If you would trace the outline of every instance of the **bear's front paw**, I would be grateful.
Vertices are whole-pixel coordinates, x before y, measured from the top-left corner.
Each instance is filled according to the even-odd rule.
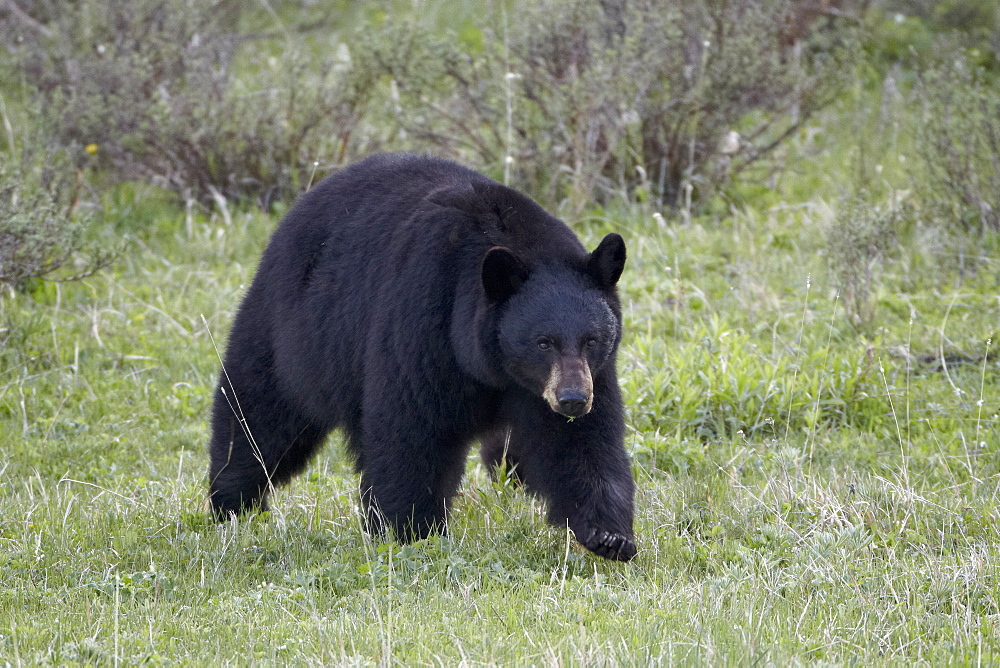
[[[631,561],[638,551],[634,540],[622,534],[597,530],[590,531],[590,536],[581,542],[587,549],[604,558],[622,561]]]

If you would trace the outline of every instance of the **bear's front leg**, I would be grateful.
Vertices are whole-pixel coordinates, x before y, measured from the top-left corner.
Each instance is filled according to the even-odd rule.
[[[624,413],[616,379],[612,373],[595,380],[593,409],[584,416],[571,420],[550,410],[543,400],[526,396],[519,401],[510,418],[512,428],[511,441],[517,443],[516,450],[520,457],[520,473],[527,487],[544,497],[548,502],[550,523],[559,526],[569,526],[582,546],[602,557],[625,561],[631,560],[637,552],[633,529],[635,486],[630,463],[624,447]]]
[[[567,449],[580,449],[579,456],[568,453],[552,460],[549,471],[554,479],[547,496],[549,503],[548,522],[558,526],[569,526],[580,543],[589,550],[605,558],[626,561],[632,560],[637,552],[633,529],[634,503],[634,482],[624,448],[609,447],[607,442],[588,441],[587,436],[580,435]]]

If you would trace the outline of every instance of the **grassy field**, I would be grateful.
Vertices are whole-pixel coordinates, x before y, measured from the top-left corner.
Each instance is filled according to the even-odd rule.
[[[15,663],[209,662],[253,660],[314,663],[531,663],[992,661],[998,658],[998,374],[994,347],[1000,321],[996,251],[977,274],[945,279],[900,262],[889,267],[878,297],[879,330],[868,340],[849,326],[817,251],[832,210],[821,200],[664,227],[638,210],[579,221],[577,228],[590,246],[609,228],[627,235],[631,260],[623,283],[628,326],[621,361],[637,480],[640,555],[632,565],[612,564],[583,552],[568,535],[545,526],[541,506],[518,490],[495,484],[472,462],[452,522],[452,537],[408,546],[373,544],[361,530],[353,476],[337,443],[331,444],[306,475],[278,494],[271,514],[216,526],[205,516],[206,418],[221,342],[275,218],[258,213],[196,214],[157,205],[155,191],[138,190],[118,199],[147,223],[117,267],[77,284],[44,283],[2,299],[5,341],[0,358],[0,438],[3,444],[0,535],[0,658]],[[910,264],[936,260],[916,253]]]
[[[1000,236],[985,232],[956,245],[922,208],[911,133],[874,131],[880,78],[872,76],[796,134],[778,155],[787,168],[770,179],[749,174],[726,195],[691,212],[659,210],[640,202],[597,208],[567,220],[591,248],[610,230],[624,235],[630,256],[621,285],[627,327],[618,364],[628,412],[627,443],[638,484],[636,561],[614,564],[583,551],[569,533],[546,526],[542,505],[508,483],[492,483],[472,452],[449,534],[408,546],[376,543],[363,532],[356,480],[336,435],[306,473],[274,495],[272,512],[218,525],[206,511],[208,415],[221,352],[236,308],[285,205],[267,214],[249,205],[185,206],[165,191],[137,183],[111,185],[97,194],[110,234],[127,242],[127,252],[109,268],[78,282],[33,281],[0,295],[0,664],[273,663],[320,664],[585,664],[1000,663]],[[841,192],[852,187],[866,173],[870,202],[907,211],[876,256],[879,228]],[[846,220],[875,225],[871,240],[852,250],[840,245]],[[3,116],[24,122],[24,109]]]

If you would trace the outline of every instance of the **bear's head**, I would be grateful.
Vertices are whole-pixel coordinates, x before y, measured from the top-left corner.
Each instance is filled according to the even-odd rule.
[[[553,411],[572,418],[581,417],[591,410],[594,398],[594,378],[608,363],[613,364],[616,349],[621,337],[621,322],[611,304],[617,304],[615,286],[624,268],[625,246],[621,236],[608,234],[580,267],[558,263],[530,268],[507,247],[494,247],[486,254],[482,266],[482,280],[487,298],[499,307],[498,338],[503,370],[518,384],[545,400]]]

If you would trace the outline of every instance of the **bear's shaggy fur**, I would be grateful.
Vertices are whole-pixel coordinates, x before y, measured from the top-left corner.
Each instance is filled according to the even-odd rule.
[[[210,499],[217,518],[265,506],[269,490],[302,471],[332,428],[343,427],[358,470],[370,528],[378,532],[386,522],[401,541],[413,540],[443,529],[448,507],[462,479],[469,445],[480,439],[484,461],[493,469],[505,459],[528,489],[546,499],[551,523],[570,527],[583,546],[606,558],[629,560],[637,553],[632,529],[634,482],[623,443],[624,417],[614,361],[622,330],[616,285],[625,263],[624,241],[611,233],[589,254],[568,227],[524,195],[444,159],[385,154],[362,161],[324,180],[299,200],[274,233],[234,322],[215,399],[212,423]]]

